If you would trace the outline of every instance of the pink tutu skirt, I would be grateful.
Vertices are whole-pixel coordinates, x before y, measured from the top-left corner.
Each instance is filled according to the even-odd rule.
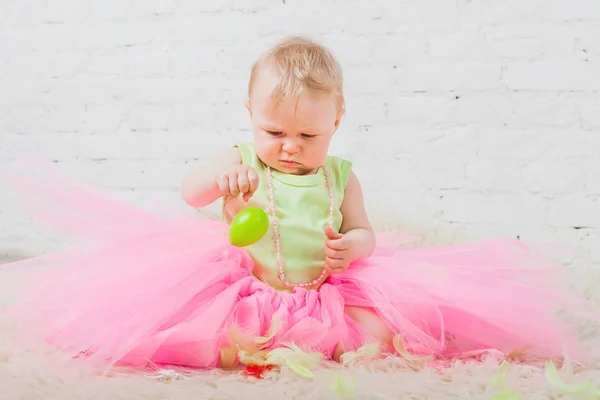
[[[318,290],[299,289],[292,293],[276,291],[252,276],[253,261],[244,250],[229,245],[226,224],[206,219],[158,215],[83,188],[45,170],[42,178],[27,174],[2,173],[22,195],[23,203],[31,213],[58,229],[81,239],[81,243],[72,249],[5,265],[0,270],[0,293],[12,293],[12,298],[1,316],[19,321],[24,334],[32,335],[75,357],[84,357],[101,365],[130,365],[167,364],[198,368],[219,367],[221,350],[237,346],[232,328],[244,338],[265,337],[264,348],[275,349],[291,344],[330,357],[338,344],[346,351],[355,351],[372,339],[366,330],[344,312],[347,305],[373,309],[393,332],[401,336],[408,352],[446,359],[495,350],[505,354],[522,351],[537,357],[560,357],[567,352],[571,358],[584,357],[574,326],[562,322],[556,313],[566,310],[584,317],[591,304],[567,292],[564,270],[517,240],[504,239],[450,246],[413,248],[379,245],[372,257],[356,261],[346,272],[329,277]],[[278,330],[271,329],[277,320]]]

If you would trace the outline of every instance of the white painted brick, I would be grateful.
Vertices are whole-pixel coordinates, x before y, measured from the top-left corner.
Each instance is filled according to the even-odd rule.
[[[104,0],[101,2],[94,2],[96,1],[89,2],[89,13],[93,20],[102,20],[125,19],[131,15],[132,15],[132,0]]]
[[[72,50],[76,37],[74,33],[76,29],[76,25],[62,23],[60,24],[37,24],[32,26],[28,25],[19,25],[7,28],[3,34],[6,40],[7,47],[6,51],[17,52],[32,50],[44,52],[48,53],[53,52],[58,52]]]
[[[429,53],[432,60],[458,62],[468,60],[476,61],[482,59],[505,61],[516,60],[522,61],[559,60],[573,55],[575,41],[578,33],[570,27],[562,27],[546,23],[534,23],[528,22],[506,29],[506,25],[483,27],[480,32],[462,31],[456,33],[432,35],[429,41]]]
[[[400,33],[396,35],[377,36],[370,39],[371,43],[370,54],[362,60],[371,58],[378,61],[378,63],[393,65],[402,65],[426,62],[429,58],[428,52],[429,50],[429,36],[411,33]]]
[[[76,37],[76,46],[85,49],[89,49],[108,48],[118,46],[127,46],[147,44],[162,37],[166,32],[163,24],[158,21],[150,21],[142,20],[140,21],[119,21],[97,22],[85,25],[78,29],[78,34]]]
[[[225,103],[215,104],[215,114],[219,122],[218,130],[229,130],[233,131],[238,130],[248,130],[249,119],[247,110],[240,101],[238,104],[233,104]]]
[[[233,103],[245,103],[248,96],[248,88],[249,72],[246,70],[236,70],[219,74],[215,73],[204,74],[199,76],[195,79],[199,87],[201,99],[209,93],[215,101],[229,101]]]
[[[86,131],[92,133],[99,133],[114,132],[125,123],[128,115],[128,104],[111,102],[107,104],[90,105],[86,105],[85,116]]]
[[[229,137],[229,142],[224,141],[222,135],[222,131],[215,129],[206,129],[200,128],[188,129],[182,128],[171,130],[167,136],[168,140],[163,139],[161,156],[165,159],[172,160],[198,159],[198,163],[207,162],[214,158],[214,155],[228,147],[237,140],[233,135]],[[166,137],[162,133],[156,140],[160,141],[160,137]]]
[[[89,135],[81,148],[81,157],[85,159],[101,160],[102,159],[117,159],[124,160],[131,159],[131,155],[135,152],[135,159],[141,159],[152,160],[161,159],[165,154],[165,149],[171,142],[171,135],[165,135],[165,131],[133,132],[124,128],[108,134],[104,133]]]
[[[464,145],[469,146],[476,156],[480,157],[484,160],[506,159],[520,167],[533,160],[551,160],[565,165],[569,163],[570,159],[583,158],[591,158],[598,154],[599,149],[595,145],[594,135],[587,131],[575,127],[570,129],[532,128],[525,128],[515,129],[509,128],[501,129],[493,128],[477,129],[475,134],[465,138]]]
[[[351,97],[346,100],[346,112],[342,123],[344,127],[350,127],[363,125],[372,126],[377,126],[384,120],[386,112],[386,107],[383,100],[357,97]]]
[[[477,125],[500,126],[508,121],[513,111],[514,105],[509,97],[504,94],[500,95],[491,93],[470,93],[462,94],[462,91],[458,91],[453,98],[452,104],[454,111],[448,120],[453,121],[459,125],[468,125],[473,124]]]
[[[559,21],[580,20],[600,20],[600,5],[597,1],[581,0],[573,0],[566,2],[559,0],[551,0],[550,14],[552,18]]]
[[[385,14],[377,8],[373,8],[370,12],[364,9],[357,12],[344,18],[337,20],[335,24],[336,28],[345,32],[353,32],[354,35],[371,37],[381,35],[390,35],[395,33],[399,25],[402,21],[397,18],[402,15],[400,9],[391,14]],[[296,24],[301,22],[295,19]],[[293,12],[291,16],[293,19]]]
[[[30,79],[40,79],[46,75],[46,71],[39,68],[39,64],[42,60],[43,56],[39,52],[29,51],[27,52],[23,52],[17,53],[6,59],[6,75],[15,78],[23,78],[27,77]]]
[[[0,18],[2,18],[6,21],[21,23],[23,22],[28,23],[39,23],[46,20],[46,7],[40,5],[40,0],[4,0],[0,5]],[[4,27],[4,24],[0,25]]]
[[[475,63],[455,63],[451,64],[437,63],[425,63],[421,65],[399,66],[394,69],[396,80],[396,87],[399,90],[418,91],[440,91],[463,90],[488,90],[501,88],[503,85],[499,79],[501,75],[501,67],[499,64],[487,63]]]
[[[443,31],[454,30],[459,22],[459,10],[456,2],[448,2],[433,0],[425,0],[423,1],[393,2],[385,1],[381,1],[385,11],[382,18],[389,18],[395,25],[395,33],[400,35],[404,32],[409,31],[429,32],[434,31]],[[363,10],[362,4],[359,2],[357,7],[360,7],[359,12]],[[430,11],[435,10],[435,12]]]
[[[508,97],[513,105],[514,111],[510,121],[510,125],[523,126],[572,126],[579,124],[582,102],[581,96],[570,93],[560,93],[550,95],[546,93],[534,92],[514,92]]]
[[[163,104],[131,104],[129,111],[129,125],[131,129],[135,130],[156,129],[160,130],[169,128],[169,117],[170,111],[168,106]]]
[[[85,51],[84,53],[86,58],[84,71],[88,74],[92,76],[117,75],[121,76],[128,72],[129,58],[129,48],[109,48],[111,49]]]
[[[545,22],[536,23],[526,22],[508,29],[501,25],[485,29],[484,34],[488,56],[505,60],[529,60],[533,61],[544,60],[558,60],[572,57],[574,52],[574,44],[579,36],[577,30],[570,26],[559,26]]]
[[[346,83],[345,90],[348,96],[358,96],[367,94],[371,96],[376,93],[385,93],[390,91],[390,89],[394,87],[395,79],[394,73],[391,67],[374,65],[369,68],[361,67],[347,67],[344,72]],[[369,82],[369,84],[365,86],[364,82]]]
[[[543,196],[539,196],[520,193],[494,193],[493,196],[484,192],[469,192],[458,190],[449,192],[444,194],[441,202],[443,215],[442,219],[446,221],[457,221],[469,223],[482,223],[486,224],[501,223],[505,225],[520,225],[526,220],[528,224],[545,224],[550,217],[549,206]]]
[[[584,229],[578,230],[574,229],[571,227],[554,227],[550,228],[546,226],[539,225],[535,226],[527,226],[525,225],[515,230],[515,234],[518,235],[521,240],[526,242],[549,243],[560,243],[569,246],[574,246],[579,247],[590,231]]]
[[[0,105],[0,136],[1,138],[3,134],[7,134],[9,130],[8,127],[8,108],[6,107],[1,107]],[[0,154],[2,154],[2,140],[0,140]],[[0,155],[0,160],[1,160],[1,156]],[[0,162],[1,165],[1,161]]]
[[[77,132],[83,130],[85,125],[85,105],[53,105],[46,108],[47,117],[44,126],[44,130],[47,132]]]
[[[5,120],[6,133],[11,134],[28,134],[37,135],[44,131],[46,122],[48,118],[47,108],[45,106],[37,104],[32,104],[25,106],[17,106],[15,102],[15,106],[5,108],[4,116]]]
[[[549,3],[544,0],[539,0],[524,2],[517,0],[507,0],[505,1],[482,2],[466,1],[462,1],[460,7],[460,15],[464,17],[464,21],[474,26],[479,26],[483,23],[486,25],[500,25],[507,26],[507,32],[515,25],[524,24],[531,24],[540,21],[547,20],[547,16],[549,12]]]
[[[220,66],[219,57],[224,51],[218,47],[208,47],[205,45],[197,44],[199,45],[178,46],[169,50],[170,67],[172,72],[178,74],[191,74],[196,75],[200,73],[214,72]]]
[[[591,96],[585,98],[581,105],[581,119],[584,126],[594,129],[600,128],[600,93],[596,92]]]
[[[208,101],[204,103],[197,102],[195,103],[175,104],[170,106],[170,113],[169,128],[177,130],[189,130],[194,127],[199,129],[210,128],[216,129],[217,125],[215,121],[210,118],[206,118],[205,114],[214,113],[214,104]]]
[[[78,171],[75,178],[87,184],[98,185],[109,188],[117,188],[126,189],[134,187],[145,188],[176,188],[181,182],[182,173],[186,169],[179,163],[172,163],[164,162],[158,165],[152,160],[136,159],[131,160],[111,159],[98,159],[100,160],[80,161],[65,161],[60,164],[64,171]]]
[[[545,136],[545,143],[539,143],[537,147],[544,152],[531,154],[538,154],[540,158],[544,157],[559,163],[567,163],[575,159],[600,159],[600,135],[593,131],[574,126],[569,128],[562,128],[556,131],[551,131],[547,127],[544,135],[543,131],[539,131],[541,135]],[[533,140],[527,144],[532,147],[535,144]]]
[[[464,188],[466,189],[482,191],[488,191],[492,190],[502,192],[518,191],[521,192],[528,190],[521,167],[523,162],[518,162],[512,161],[507,157],[492,159],[481,157],[477,157],[475,152],[465,167],[466,178]]]
[[[393,124],[406,125],[434,126],[445,125],[456,125],[463,126],[471,124],[497,126],[509,120],[513,109],[512,104],[509,97],[491,94],[483,95],[479,93],[468,93],[464,95],[452,94],[441,96],[424,95],[417,97],[413,96],[397,97],[386,102],[386,120]]]
[[[501,191],[505,192],[514,191],[534,193],[544,193],[548,195],[567,194],[584,190],[586,185],[584,171],[588,161],[578,161],[574,160],[569,163],[550,160],[516,161],[509,158],[490,159],[486,158],[477,158],[469,160],[466,170],[467,181],[463,187],[475,190]]]
[[[47,55],[40,57],[39,62],[45,66],[44,70],[44,76],[48,78],[68,78],[73,77],[82,71],[86,61],[85,53],[73,51],[63,52],[63,53]]]
[[[413,187],[418,188],[426,188],[434,192],[451,189],[453,190],[463,188],[466,180],[465,168],[466,160],[457,157],[451,160],[441,158],[445,152],[432,152],[432,157],[424,158],[420,158],[407,166],[413,168],[406,168],[404,174],[411,177],[403,180],[400,182],[414,182]]]
[[[592,90],[600,90],[600,62],[596,63],[588,62],[567,62],[557,63],[542,62],[520,63],[509,63],[503,79],[505,81],[509,89],[522,90],[551,90],[560,91],[577,90],[581,91]]]
[[[580,24],[577,28],[578,33],[577,37],[576,48],[578,52],[579,58],[582,61],[587,61],[592,60],[597,62],[600,55],[600,41],[598,41],[598,37],[600,37],[600,26],[594,22],[590,22],[586,24]]]
[[[598,240],[600,237],[600,230],[596,229],[587,230],[587,233],[580,243],[582,249],[585,250],[587,249],[588,259],[587,261],[592,262],[590,263],[600,264],[600,246],[598,246]]]
[[[418,125],[425,127],[442,124],[451,120],[454,114],[454,99],[450,96],[433,96],[429,95],[425,96],[400,96],[396,95],[385,102],[385,119],[390,125],[403,126],[411,126]]]
[[[81,147],[87,138],[77,134],[67,133],[62,133],[58,134],[40,130],[40,131],[23,134],[4,134],[2,140],[2,154],[8,156],[7,160],[15,160],[24,155],[34,155],[47,160],[69,160],[79,155]]]
[[[308,0],[301,2],[296,2],[292,0],[280,1],[274,2],[270,0],[255,0],[250,4],[244,0],[221,0],[221,10],[225,10],[229,7],[234,10],[245,12],[252,12],[255,10],[264,10],[270,8],[274,8],[280,10],[284,10],[290,6],[297,4],[306,8],[306,6],[327,6],[327,3],[320,2],[317,0]]]
[[[584,159],[575,159],[568,162],[564,161],[557,163],[557,160],[545,160],[541,159],[528,163],[521,171],[524,183],[523,189],[530,192],[567,195],[571,193],[578,192],[585,190],[585,171],[589,162]]]
[[[242,45],[233,43],[226,46],[221,47],[222,52],[219,54],[218,59],[220,62],[220,66],[225,69],[222,73],[230,75],[232,71],[241,71],[245,81],[247,81],[249,75],[249,71],[257,56],[264,48],[255,42]],[[244,86],[244,84],[229,85],[227,89],[236,88],[240,86]],[[219,79],[218,75],[214,78]]]
[[[179,9],[182,15],[193,13],[219,12],[227,10],[229,1],[227,0],[222,1],[218,2],[200,1],[192,0],[179,0]]]
[[[154,75],[159,75],[168,73],[169,69],[169,49],[156,46],[139,46],[135,47],[129,48],[127,56],[128,62],[128,75],[133,76],[144,77]]]
[[[46,20],[49,22],[63,22],[80,21],[90,16],[90,3],[85,1],[71,0],[46,0]]]
[[[373,52],[375,47],[373,37],[360,36],[353,39],[352,47],[346,46],[338,46],[343,42],[343,37],[337,37],[340,35],[329,35],[324,38],[323,41],[329,47],[334,48],[338,48],[341,50],[336,52],[336,56],[341,63],[346,66],[359,66],[363,64],[364,60],[370,57]]]
[[[580,227],[596,227],[600,226],[600,200],[597,196],[581,194],[571,194],[552,199],[548,202],[549,212],[547,223],[557,226]]]
[[[435,193],[419,193],[413,190],[401,190],[395,189],[388,191],[382,191],[380,196],[376,197],[369,196],[365,198],[365,202],[368,206],[368,212],[375,218],[385,221],[391,222],[390,228],[395,229],[403,229],[410,232],[416,226],[424,227],[437,222],[440,210],[440,196]],[[355,168],[355,172],[361,181],[362,188],[366,191],[381,190],[366,178],[370,175],[364,173],[365,169],[361,169],[360,165]],[[399,225],[398,222],[404,222]]]
[[[475,60],[482,59],[486,53],[486,48],[482,35],[476,35],[471,32],[461,32],[459,33],[443,33],[431,35],[428,41],[428,53],[431,59],[438,62],[443,61]]]
[[[196,82],[191,79],[171,79],[160,77],[144,79],[135,78],[122,83],[123,99],[129,102],[187,102],[196,100],[199,91]]]
[[[136,182],[143,174],[144,161],[136,160],[97,159],[91,160],[68,160],[62,161],[59,165],[63,171],[68,171],[70,177],[86,184],[92,183],[101,187],[116,188],[122,188],[136,186]]]
[[[45,89],[43,95],[38,99],[31,99],[31,101],[38,100],[50,105],[72,105],[86,103],[104,103],[114,101],[115,97],[120,91],[120,85],[115,81],[109,79],[77,78],[78,79],[53,80],[45,83],[44,87]]]
[[[226,43],[229,45],[236,42],[253,42],[254,40],[248,41],[249,35],[255,36],[261,26],[251,25],[252,19],[252,15],[233,12],[214,12],[191,15],[183,12],[172,17],[165,21],[164,34],[166,38],[171,40],[175,44],[181,44],[182,41],[209,43]],[[181,38],[181,40],[173,39],[175,38]]]
[[[584,170],[580,171],[585,177],[585,192],[593,195],[600,196],[600,158],[588,159]]]
[[[168,14],[172,14],[176,11],[178,4],[178,0],[133,0],[132,9],[132,15],[137,16],[139,15],[143,16],[158,15]],[[203,2],[196,2],[199,3],[205,3]]]

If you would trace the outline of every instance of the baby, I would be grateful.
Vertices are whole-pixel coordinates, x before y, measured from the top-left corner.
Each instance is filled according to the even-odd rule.
[[[204,207],[223,197],[225,219],[228,223],[245,207],[267,208],[273,216],[271,228],[265,239],[247,249],[254,261],[253,273],[258,279],[279,291],[291,291],[297,286],[316,291],[329,275],[343,273],[357,259],[370,256],[375,248],[375,236],[366,212],[360,183],[349,161],[329,155],[329,148],[345,111],[342,67],[326,47],[302,37],[291,37],[284,40],[260,57],[252,67],[246,105],[250,117],[254,143],[240,143],[218,156],[211,165],[198,167],[185,176],[182,186],[182,196],[192,207]],[[375,315],[357,307],[346,307],[346,313],[364,322],[380,337],[391,338],[391,333],[380,323],[373,325]]]

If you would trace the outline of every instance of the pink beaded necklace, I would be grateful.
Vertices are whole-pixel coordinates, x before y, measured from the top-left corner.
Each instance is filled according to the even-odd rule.
[[[272,173],[270,167],[267,165],[267,181],[268,197],[270,204],[269,211],[272,217],[272,224],[274,233],[273,238],[275,242],[275,250],[277,258],[277,262],[279,273],[279,277],[286,287],[297,288],[295,287],[309,288],[317,285],[326,278],[327,272],[325,268],[323,268],[319,277],[310,282],[293,284],[287,279],[284,270],[284,264],[281,257],[280,244],[279,222],[276,216],[277,211],[274,200],[274,194],[272,180]],[[325,178],[325,183],[329,193],[329,199],[330,203],[329,210],[329,226],[333,228],[334,195],[330,178],[330,173],[327,169],[325,164],[321,165]]]

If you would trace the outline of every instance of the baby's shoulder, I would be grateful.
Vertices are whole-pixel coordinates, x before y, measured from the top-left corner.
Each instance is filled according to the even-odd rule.
[[[326,158],[326,166],[332,175],[339,180],[344,188],[346,187],[349,178],[352,171],[353,164],[350,160],[340,156],[329,154]]]
[[[256,163],[256,158],[257,158],[256,154],[255,145],[253,142],[236,142],[233,146],[234,149],[239,152],[241,159],[242,164],[252,166]]]

